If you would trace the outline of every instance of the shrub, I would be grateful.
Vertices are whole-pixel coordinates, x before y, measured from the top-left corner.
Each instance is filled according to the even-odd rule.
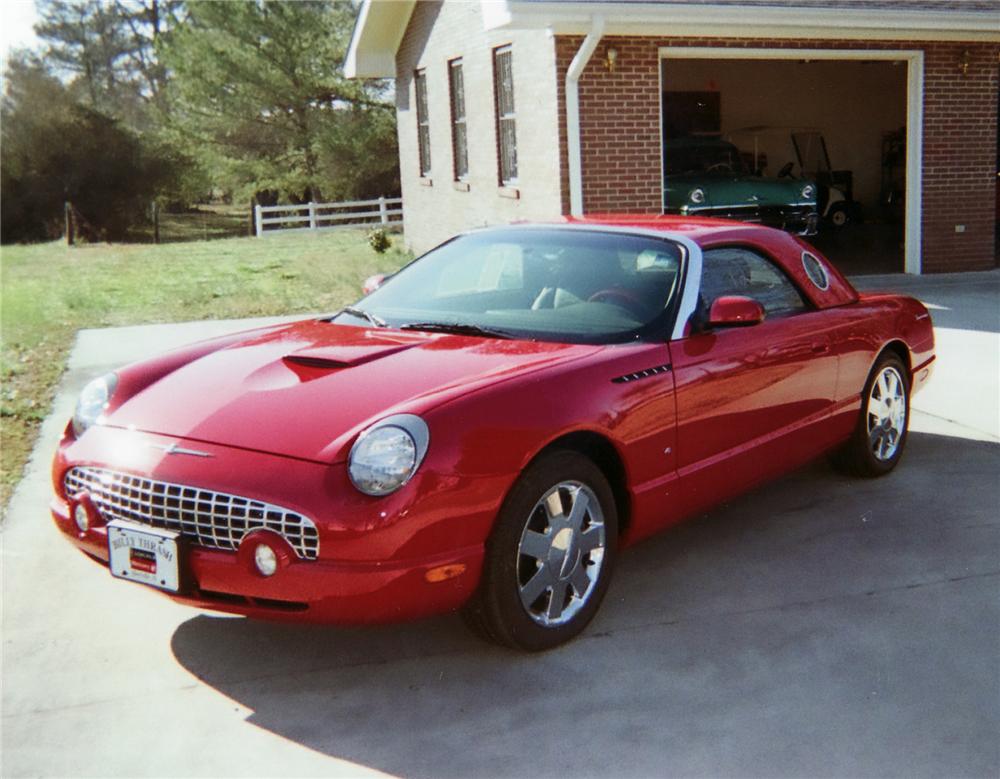
[[[368,233],[368,242],[371,247],[376,253],[383,254],[392,246],[392,242],[387,232],[384,228],[377,228]]]

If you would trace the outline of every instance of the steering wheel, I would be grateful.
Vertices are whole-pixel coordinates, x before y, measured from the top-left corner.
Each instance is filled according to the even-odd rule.
[[[778,178],[783,178],[789,176],[794,166],[793,162],[789,161],[780,169],[777,175]]]
[[[649,312],[647,304],[632,291],[622,288],[613,287],[597,291],[588,298],[588,302],[604,302],[614,305],[642,318],[646,318]]]
[[[711,165],[706,168],[706,172],[712,172],[719,171],[733,173],[733,169],[730,163],[724,162],[718,162]]]

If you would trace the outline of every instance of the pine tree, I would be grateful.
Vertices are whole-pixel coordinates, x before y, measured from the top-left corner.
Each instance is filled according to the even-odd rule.
[[[171,122],[176,134],[211,170],[219,172],[226,186],[245,196],[270,189],[292,200],[319,200],[367,194],[389,194],[398,189],[394,114],[384,83],[346,80],[342,67],[353,26],[355,9],[350,2],[303,2],[191,3],[187,18],[158,50],[171,75]]]

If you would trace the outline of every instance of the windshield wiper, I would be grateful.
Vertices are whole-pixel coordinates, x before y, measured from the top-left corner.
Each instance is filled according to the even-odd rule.
[[[504,331],[479,326],[474,324],[439,322],[417,322],[400,325],[399,330],[418,330],[432,332],[443,332],[464,335],[478,336],[505,339],[512,339],[513,335]]]
[[[345,306],[337,313],[345,313],[360,318],[364,319],[374,326],[383,328],[388,326],[387,322],[381,318],[363,309],[351,306]]]

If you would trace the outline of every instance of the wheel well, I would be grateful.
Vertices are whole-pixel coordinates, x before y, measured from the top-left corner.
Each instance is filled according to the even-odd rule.
[[[619,522],[619,535],[623,535],[630,525],[631,508],[624,466],[622,459],[612,443],[606,438],[599,434],[591,432],[574,432],[554,440],[541,451],[538,456],[556,449],[571,450],[586,456],[596,464],[608,480],[614,496]]]
[[[879,357],[888,352],[896,355],[902,362],[907,372],[907,377],[908,381],[912,382],[912,368],[909,349],[903,341],[895,340],[886,345],[880,353]]]

